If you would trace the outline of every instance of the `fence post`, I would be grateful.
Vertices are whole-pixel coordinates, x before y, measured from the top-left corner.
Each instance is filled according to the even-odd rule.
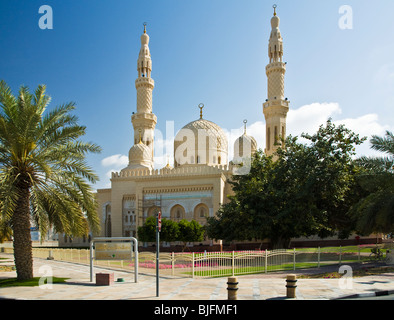
[[[293,270],[297,269],[296,268],[296,250],[297,249],[293,248]]]
[[[358,245],[358,263],[360,263],[361,255],[360,257],[361,254],[360,245]]]
[[[266,249],[265,252],[265,273],[267,273],[267,268],[268,254],[268,249]]]
[[[235,254],[233,250],[232,252],[232,274],[233,278],[235,274]]]
[[[195,277],[194,272],[194,268],[195,270],[194,265],[195,264],[194,251],[192,254],[192,277],[193,279]]]
[[[342,256],[342,247],[340,244],[339,253],[339,263],[341,266]]]
[[[173,251],[171,254],[172,271],[172,276],[174,276],[175,272],[175,255]]]
[[[318,248],[318,268],[320,268],[320,245]]]

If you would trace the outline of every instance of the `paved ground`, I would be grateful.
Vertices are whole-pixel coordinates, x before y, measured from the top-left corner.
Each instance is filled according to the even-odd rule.
[[[94,282],[90,282],[90,270],[89,266],[51,260],[34,259],[34,275],[40,277],[47,275],[49,271],[53,271],[53,276],[70,278],[65,284],[53,284],[52,288],[30,287],[18,287],[0,288],[0,298],[5,299],[40,300],[123,300],[127,299],[146,300],[227,300],[227,278],[205,279],[177,278],[160,278],[160,296],[156,298],[156,276],[140,274],[138,283],[134,283],[134,273],[99,268],[95,267],[94,272],[114,272],[115,283],[110,286],[96,286]],[[357,294],[362,294],[394,289],[394,272],[377,276],[371,276],[359,278],[353,278],[350,283],[351,287],[347,287],[342,278],[342,283],[337,279],[299,279],[297,283],[297,295],[296,300],[327,300]],[[258,275],[238,276],[239,288],[237,294],[239,300],[265,300],[286,299],[286,273],[271,273]],[[0,272],[0,278],[16,277],[15,271],[9,272]],[[125,282],[116,282],[117,278],[123,278]],[[13,258],[9,255],[0,254],[3,257]],[[326,271],[322,267],[319,272]],[[298,274],[303,272],[297,270]]]

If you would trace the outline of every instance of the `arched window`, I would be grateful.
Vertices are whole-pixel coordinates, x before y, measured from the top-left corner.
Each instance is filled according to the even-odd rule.
[[[200,204],[198,204],[194,209],[194,220],[195,220],[201,224],[205,224],[206,223],[206,219],[209,215],[209,210],[208,206],[202,203]]]
[[[170,216],[171,220],[175,221],[179,221],[183,219],[185,219],[186,214],[185,213],[185,209],[180,205],[176,205],[171,209]]]

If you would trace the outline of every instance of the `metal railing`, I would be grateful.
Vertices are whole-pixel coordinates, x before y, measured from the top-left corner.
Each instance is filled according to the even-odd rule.
[[[372,260],[371,249],[377,246],[361,246],[280,250],[268,250],[213,252],[160,253],[159,260],[160,275],[165,276],[202,278],[219,277],[271,272],[307,268],[318,268],[326,265],[354,263]],[[89,265],[90,260],[89,249],[33,248],[33,257],[46,259],[50,257],[57,260]],[[155,274],[156,266],[156,254],[151,252],[139,252],[139,274]],[[130,271],[134,271],[134,262],[130,260],[95,260],[94,265]],[[12,248],[2,248],[0,243],[1,252],[13,254]]]

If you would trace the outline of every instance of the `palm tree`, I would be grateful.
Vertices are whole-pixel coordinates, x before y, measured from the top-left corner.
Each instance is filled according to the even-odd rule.
[[[363,198],[352,208],[351,213],[357,217],[357,228],[360,233],[365,234],[369,234],[375,232],[379,232],[390,233],[394,231],[394,136],[392,132],[387,131],[385,137],[373,136],[371,140],[371,149],[385,153],[384,157],[362,157],[356,161],[364,170],[359,179],[360,184],[365,193],[365,197]]]
[[[88,152],[97,153],[101,151],[99,146],[79,140],[85,133],[85,127],[78,125],[78,118],[70,112],[76,108],[74,103],[65,104],[48,111],[47,107],[52,99],[45,93],[46,87],[42,85],[38,86],[33,95],[25,86],[20,87],[18,97],[13,96],[10,88],[4,81],[0,81],[0,235],[12,233],[13,239],[15,263],[18,280],[33,278],[32,246],[30,232],[31,221],[39,227],[41,235],[45,235],[49,227],[53,227],[55,231],[69,235],[80,236],[87,234],[89,227],[92,232],[99,231],[99,218],[97,214],[95,199],[91,185],[97,181],[98,177],[86,163],[85,156]]]
[[[394,173],[394,136],[392,132],[386,131],[385,137],[373,136],[370,141],[371,145],[371,149],[382,152],[386,154],[384,157],[362,157],[357,161],[363,167],[376,172],[389,172]]]

